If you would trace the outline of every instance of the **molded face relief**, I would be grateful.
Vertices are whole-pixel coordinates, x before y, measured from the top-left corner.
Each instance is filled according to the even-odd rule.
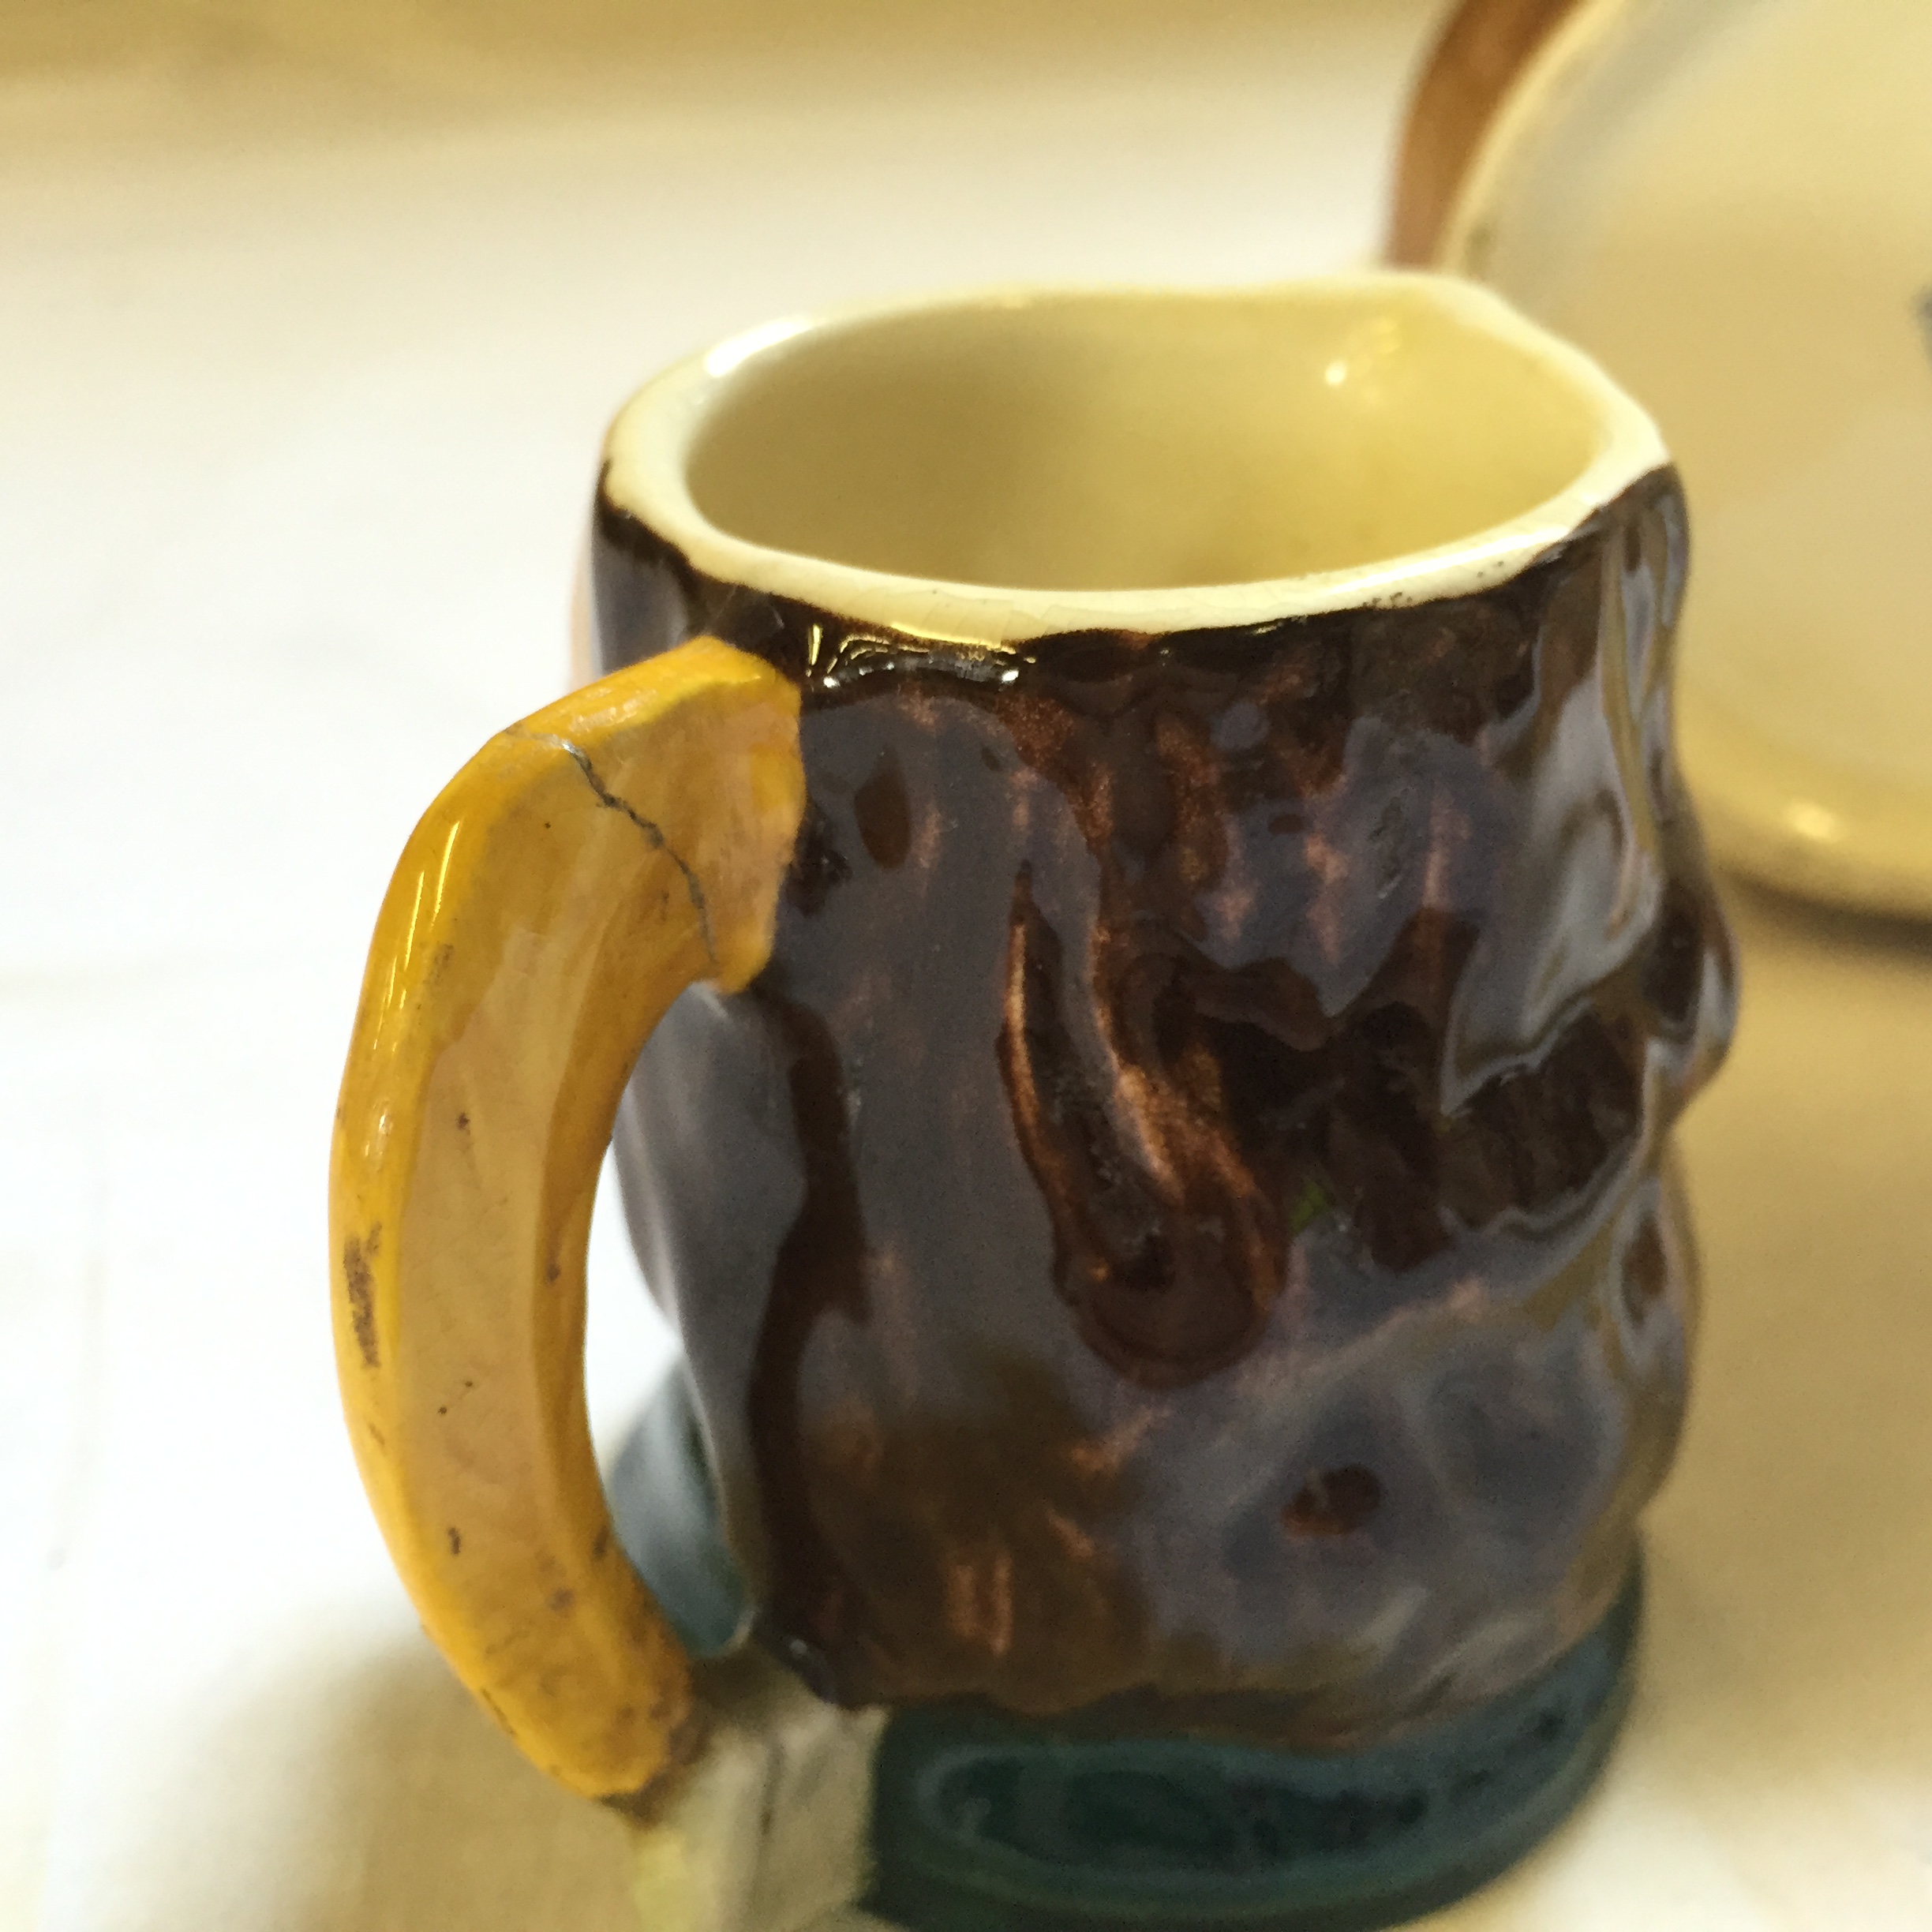
[[[1532,357],[1512,376],[1547,385],[1548,466],[1512,503],[1451,479],[1414,501],[1503,504],[1503,525],[1472,527],[1419,570],[1354,516],[1343,473],[1320,535],[1335,574],[1195,592],[1128,586],[1132,545],[1097,590],[926,586],[942,641],[887,625],[905,581],[868,572],[864,504],[893,500],[885,553],[915,525],[954,559],[1024,550],[1019,527],[919,523],[915,409],[870,432],[882,468],[796,510],[844,564],[753,550],[743,531],[667,534],[632,470],[606,472],[592,552],[597,629],[607,668],[704,630],[763,657],[802,686],[807,806],[767,968],[743,994],[687,994],[640,1060],[619,1130],[626,1196],[648,1275],[680,1327],[730,1536],[769,1640],[823,1689],[848,1701],[983,1695],[1012,1709],[1140,1728],[1178,1718],[1305,1746],[1368,1741],[1519,1683],[1590,1627],[1623,1583],[1638,1513],[1669,1464],[1683,1402],[1695,1266],[1666,1152],[1669,1125],[1722,1054],[1734,1011],[1729,945],[1670,753],[1669,659],[1686,560],[1682,497],[1655,447]],[[732,440],[758,446],[756,386],[713,432],[691,415],[698,500],[772,534],[792,508],[704,479]],[[1208,487],[1156,473],[1113,500],[1128,526]],[[1136,622],[1046,630],[1043,613],[1140,597]],[[1421,357],[1387,379],[1426,418],[1443,369]],[[1072,515],[1069,555],[1101,557],[1112,510]],[[960,365],[960,393],[992,394],[997,360]],[[1175,448],[1204,391],[1176,380]],[[1263,436],[1297,462],[1290,412]],[[1124,431],[1095,432],[1109,468]],[[863,397],[828,383],[848,420]]]

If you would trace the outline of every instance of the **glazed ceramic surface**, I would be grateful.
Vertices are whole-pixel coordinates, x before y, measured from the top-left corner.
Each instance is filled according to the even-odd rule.
[[[679,1325],[726,1523],[766,1640],[826,1695],[848,1702],[960,1699],[1121,1731],[1183,1724],[1300,1747],[1365,1744],[1522,1683],[1601,1618],[1628,1572],[1636,1515],[1668,1465],[1683,1402],[1695,1271],[1667,1155],[1669,1123],[1719,1055],[1732,1020],[1728,946],[1669,748],[1669,660],[1686,561],[1683,500],[1649,428],[1591,371],[1475,294],[1394,279],[1243,298],[1067,299],[876,315],[733,344],[648,390],[614,430],[593,535],[595,623],[606,668],[708,632],[766,661],[799,688],[808,801],[766,971],[741,994],[687,994],[642,1058],[619,1129],[627,1197],[647,1273]]]
[[[1698,511],[1698,564],[1687,616],[1680,732],[1687,767],[1723,854],[1778,882],[1832,898],[1923,915],[1932,908],[1932,660],[1922,645],[1932,588],[1922,534],[1932,518],[1931,130],[1923,77],[1932,69],[1932,14],[1908,0],[1589,0],[1586,5],[1474,0],[1443,49],[1473,75],[1476,41],[1510,72],[1461,148],[1450,138],[1455,76],[1441,66],[1425,90],[1406,165],[1396,242],[1403,255],[1478,276],[1599,356],[1659,418]]]
[[[1461,1894],[1541,1835],[1594,1774],[1627,1703],[1637,1607],[1635,1520],[1670,1463],[1686,1395],[1696,1275],[1668,1135],[1730,1034],[1731,953],[1671,751],[1670,671],[1687,559],[1683,500],[1653,425],[1585,358],[1467,283],[1391,275],[1221,295],[1002,295],[769,327],[670,372],[614,425],[595,508],[587,602],[606,675],[486,745],[417,826],[383,907],[337,1120],[331,1191],[338,1360],[364,1481],[427,1627],[493,1716],[560,1780],[640,1816],[657,1908],[689,1930],[742,1923],[769,1858],[818,1901],[858,1890],[923,1932],[1383,1923]],[[627,1083],[620,1164],[645,1268],[683,1337],[687,1377],[642,1447],[648,1536],[620,1537],[593,1462],[580,1380],[586,1241],[598,1163]],[[748,1829],[751,1892],[723,1902],[715,1845]],[[748,1634],[792,1675],[690,1658]]]

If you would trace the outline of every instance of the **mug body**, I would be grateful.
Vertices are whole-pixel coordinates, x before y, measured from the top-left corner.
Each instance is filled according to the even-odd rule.
[[[606,671],[707,633],[766,660],[800,687],[807,805],[766,970],[742,993],[686,993],[641,1057],[618,1122],[623,1196],[646,1275],[678,1328],[702,1448],[759,1635],[824,1695],[846,1703],[961,1701],[1106,1731],[1215,1732],[1302,1750],[1368,1746],[1525,1683],[1602,1619],[1630,1574],[1638,1515],[1668,1467],[1685,1402],[1696,1271],[1668,1132],[1726,1044],[1734,1009],[1730,947],[1671,750],[1670,661],[1687,557],[1682,493],[1649,421],[1590,364],[1477,290],[1428,276],[1372,275],[1230,294],[1017,296],[874,309],[757,332],[659,379],[612,429],[590,540],[594,648]]]

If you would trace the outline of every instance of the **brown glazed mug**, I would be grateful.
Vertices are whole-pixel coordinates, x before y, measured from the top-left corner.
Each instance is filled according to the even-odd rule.
[[[893,1713],[869,1777],[874,1908],[931,1926],[1362,1923],[1452,1896],[1546,1828],[1601,1758],[1627,1681],[1638,1515],[1668,1468],[1685,1400],[1696,1268],[1668,1134],[1724,1050],[1735,1013],[1730,946],[1671,751],[1670,659],[1687,560],[1683,500],[1653,425],[1590,361],[1470,286],[1380,274],[1238,293],[1020,295],[873,308],[755,331],[659,377],[620,414],[608,442],[590,545],[597,683],[487,747],[418,829],[383,915],[339,1120],[335,1184],[339,1350],[364,1475],[430,1632],[530,1754],[578,1788],[662,1817],[706,1753],[706,1704],[652,1596],[614,1544],[582,1420],[582,1243],[612,1116],[638,1252],[684,1352],[646,1499],[619,1497],[626,1537],[663,1601],[721,1570],[743,1600],[710,1635],[776,1657],[826,1704]]]

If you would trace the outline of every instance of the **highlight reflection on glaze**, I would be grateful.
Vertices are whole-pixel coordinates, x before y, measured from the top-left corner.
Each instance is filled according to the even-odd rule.
[[[1729,945],[1668,752],[1668,659],[1685,558],[1681,496],[1667,470],[1645,479],[1518,578],[1466,599],[1155,638],[1074,633],[1027,646],[1009,682],[910,639],[849,635],[834,614],[713,582],[608,500],[600,504],[593,567],[606,667],[706,631],[761,655],[804,685],[808,807],[768,969],[744,994],[687,994],[640,1060],[620,1132],[626,1195],[648,1274],[683,1334],[731,1538],[761,1602],[763,1634],[828,1694],[848,1700],[979,1697],[1105,1726],[1187,1720],[1305,1745],[1363,1741],[1520,1683],[1593,1624],[1623,1582],[1637,1513],[1668,1466],[1683,1406],[1694,1265],[1667,1155],[1668,1125],[1722,1053],[1733,1014]]]

